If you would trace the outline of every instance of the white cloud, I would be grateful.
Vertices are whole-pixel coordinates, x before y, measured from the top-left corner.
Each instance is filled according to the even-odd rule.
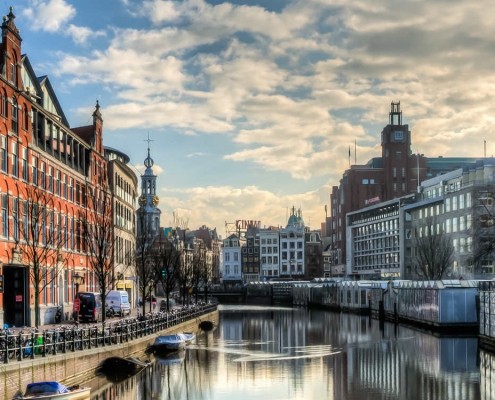
[[[34,30],[39,30],[51,32],[57,32],[69,21],[76,15],[76,11],[75,7],[69,4],[64,0],[50,0],[46,1],[38,0],[31,0],[31,7],[24,10],[24,14],[31,22],[30,28]]]
[[[101,31],[96,31],[92,29],[85,27],[76,26],[72,24],[67,25],[66,33],[71,36],[74,42],[78,44],[85,44],[89,38],[93,38],[105,36],[105,32]]]
[[[282,195],[253,186],[239,188],[228,186],[208,186],[185,189],[179,189],[167,188],[159,193],[160,201],[160,208],[162,212],[162,224],[166,226],[173,222],[172,217],[174,210],[178,213],[182,219],[190,221],[189,228],[194,229],[200,226],[195,224],[199,221],[209,227],[214,228],[223,236],[225,232],[225,223],[230,223],[240,219],[261,220],[262,226],[286,226],[288,209],[294,206],[302,209],[304,219],[306,224],[314,229],[320,229],[320,221],[324,220],[324,201],[329,188],[325,187],[319,190],[293,195]]]
[[[111,93],[104,110],[106,130],[152,128],[163,131],[173,128],[185,135],[222,134],[228,144],[217,157],[230,165],[288,173],[286,185],[291,186],[291,178],[308,181],[326,171],[331,185],[337,185],[348,164],[348,147],[357,141],[357,163],[363,163],[380,154],[380,130],[387,125],[390,101],[401,101],[404,121],[412,131],[413,149],[429,155],[482,156],[483,139],[494,129],[493,106],[495,99],[495,60],[489,56],[495,43],[495,15],[486,11],[492,6],[489,1],[468,2],[451,0],[394,2],[387,0],[301,0],[287,1],[281,12],[268,11],[258,6],[223,3],[214,6],[202,0],[166,1],[153,0],[137,6],[128,0],[124,3],[149,19],[151,27],[117,26],[107,48],[82,55],[64,54],[55,70],[70,77],[73,84],[99,83],[105,93]],[[213,219],[226,207],[226,220],[245,207],[247,218],[263,215],[280,215],[297,200],[296,195],[282,199],[283,205],[277,202],[278,194],[261,190],[259,185],[243,189],[228,187],[199,187],[169,198],[170,204],[179,209],[184,202],[192,220]],[[61,7],[53,27],[67,26],[73,15],[68,4],[58,1],[36,3]],[[301,207],[317,215],[318,195],[302,193],[313,200]],[[73,27],[72,35],[83,43],[87,30]],[[260,203],[277,203],[278,211]],[[246,196],[246,202],[236,196]]]

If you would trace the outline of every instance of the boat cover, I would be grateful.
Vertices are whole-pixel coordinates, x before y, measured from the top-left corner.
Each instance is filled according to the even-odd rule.
[[[58,382],[54,381],[48,381],[44,382],[38,382],[27,384],[25,396],[32,395],[46,394],[50,394],[69,393],[70,391],[66,386]]]

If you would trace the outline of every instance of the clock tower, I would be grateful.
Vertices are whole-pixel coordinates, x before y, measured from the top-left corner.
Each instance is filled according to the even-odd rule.
[[[145,235],[153,238],[159,235],[161,210],[157,208],[160,200],[156,194],[156,180],[157,176],[153,174],[152,168],[154,164],[154,162],[150,155],[150,143],[152,140],[148,138],[148,143],[147,156],[144,161],[145,171],[143,175],[141,175],[141,194],[138,200],[139,204],[139,207],[137,211],[137,236]]]

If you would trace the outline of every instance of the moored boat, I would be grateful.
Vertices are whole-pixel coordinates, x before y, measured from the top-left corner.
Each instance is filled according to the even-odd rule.
[[[155,341],[152,346],[153,352],[164,352],[177,351],[185,348],[186,344],[184,337],[180,336],[183,334],[171,334],[169,335],[163,335],[156,337]]]
[[[186,345],[188,345],[194,342],[196,338],[196,334],[191,332],[186,332],[182,333],[177,334],[185,341]]]
[[[14,400],[25,400],[29,399],[36,400],[42,399],[43,400],[90,400],[90,388],[77,385],[68,387],[56,381],[46,381],[44,382],[35,382],[27,385],[25,393],[15,397]]]
[[[143,361],[133,357],[121,357],[115,356],[113,357],[109,357],[101,362],[96,371],[96,375],[104,375],[110,382],[119,382],[128,378],[129,377],[134,375],[146,367],[150,365],[149,362]]]

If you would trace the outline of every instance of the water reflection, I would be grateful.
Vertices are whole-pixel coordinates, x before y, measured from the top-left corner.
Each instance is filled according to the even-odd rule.
[[[221,311],[218,327],[212,332],[198,334],[196,343],[183,352],[156,360],[151,367],[121,384],[111,384],[103,380],[93,380],[92,399],[188,399],[193,400],[206,399],[335,399],[341,400],[374,399],[426,400],[433,399],[495,399],[491,382],[495,374],[495,360],[491,354],[477,351],[477,338],[438,337],[405,327],[379,323],[362,316],[298,309],[247,307],[224,307]]]

